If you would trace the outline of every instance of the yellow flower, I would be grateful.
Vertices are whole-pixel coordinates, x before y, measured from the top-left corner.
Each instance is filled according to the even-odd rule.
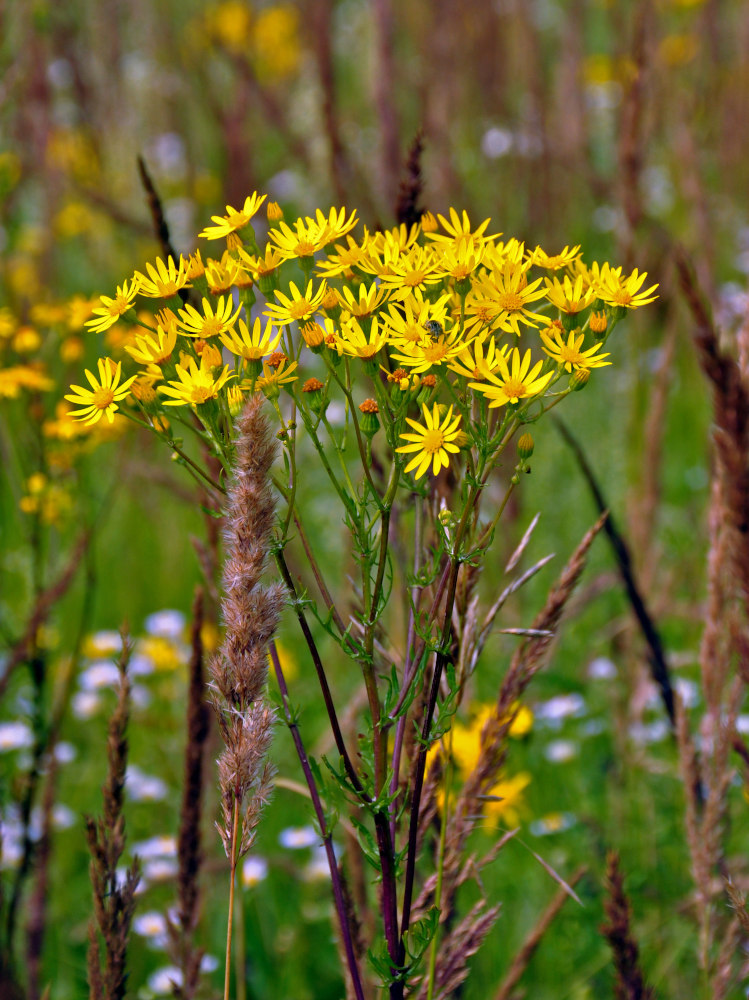
[[[277,368],[269,365],[264,365],[263,375],[255,382],[255,389],[261,391],[270,399],[278,398],[281,386],[286,385],[296,380],[299,376],[290,374],[297,368],[297,362],[288,363],[285,359]]]
[[[449,407],[442,419],[439,404],[435,403],[431,411],[426,404],[422,404],[422,410],[425,426],[407,417],[406,420],[415,433],[399,435],[410,443],[396,449],[396,453],[417,453],[403,471],[407,473],[416,468],[415,478],[419,479],[432,465],[432,474],[437,475],[442,468],[447,468],[449,464],[449,453],[455,454],[459,452],[459,446],[455,442],[459,435],[460,416],[452,418],[453,406]]]
[[[121,316],[132,308],[134,300],[139,291],[139,280],[136,275],[128,285],[127,281],[118,287],[114,299],[103,295],[99,298],[102,304],[91,311],[95,318],[86,321],[84,325],[93,331],[99,333],[103,332],[115,324]]]
[[[438,218],[440,223],[447,234],[432,232],[425,232],[428,238],[441,243],[459,242],[464,236],[473,236],[476,241],[483,241],[495,238],[483,235],[491,220],[487,218],[480,224],[476,230],[472,230],[469,217],[465,209],[460,217],[452,206],[449,211],[450,219],[447,219],[439,213]]]
[[[388,313],[382,313],[381,318],[386,326],[390,343],[398,349],[407,349],[408,344],[417,342],[425,336],[427,322],[436,322],[444,326],[447,316],[447,306],[451,297],[449,293],[442,296],[433,302],[424,299],[422,292],[418,288],[414,294],[394,305],[390,305]]]
[[[387,296],[387,290],[381,285],[374,283],[367,288],[366,284],[360,283],[358,291],[358,298],[355,298],[351,289],[347,286],[337,293],[339,303],[342,309],[348,312],[351,316],[359,318],[367,317],[372,314]]]
[[[499,356],[506,358],[510,349],[508,345],[497,346],[494,338],[490,337],[486,340],[479,340],[472,345],[472,349],[466,348],[455,358],[451,359],[448,363],[450,370],[461,376],[478,380],[486,378],[486,373],[497,369]]]
[[[501,355],[497,357],[498,364],[496,372],[485,371],[485,381],[469,383],[470,387],[478,390],[488,397],[490,407],[498,407],[508,403],[517,404],[521,399],[542,393],[553,375],[553,371],[543,375],[538,375],[544,363],[540,361],[530,370],[531,350],[527,350],[522,360],[518,349],[513,347],[511,358],[512,368],[508,367],[507,359]]]
[[[340,336],[336,338],[336,346],[339,352],[368,361],[374,358],[375,356],[387,342],[387,335],[379,330],[378,318],[374,317],[368,338],[358,321],[353,318],[342,326]]]
[[[494,315],[497,325],[502,329],[520,336],[519,322],[531,327],[536,327],[537,316],[527,308],[530,303],[544,297],[546,290],[538,288],[542,281],[541,277],[528,285],[526,276],[527,268],[517,264],[508,264],[504,267],[495,269],[475,286],[476,294]]]
[[[659,285],[655,284],[644,290],[640,290],[647,276],[646,272],[639,274],[636,268],[630,276],[623,277],[621,273],[622,267],[614,269],[605,263],[601,268],[598,277],[594,284],[598,297],[611,306],[629,309],[634,309],[653,302],[658,296],[653,294]]]
[[[159,386],[159,392],[172,398],[164,401],[164,405],[184,405],[199,406],[217,397],[220,390],[230,378],[234,377],[227,364],[218,376],[214,378],[214,370],[209,358],[201,358],[200,369],[193,358],[187,358],[187,367],[181,364],[176,367],[178,381],[170,381],[167,386]]]
[[[275,272],[284,259],[283,255],[269,243],[265,249],[263,256],[257,257],[250,254],[241,246],[238,251],[240,257],[255,280],[269,276]]]
[[[318,271],[322,277],[330,278],[343,274],[353,274],[353,268],[358,266],[367,259],[369,235],[365,227],[364,235],[361,242],[357,242],[350,234],[346,236],[347,245],[336,244],[334,248],[337,253],[329,254],[326,259],[317,264]]]
[[[246,360],[257,361],[276,350],[281,337],[281,331],[274,328],[271,319],[267,321],[263,330],[261,318],[255,318],[251,332],[243,320],[239,320],[239,332],[232,330],[220,333],[221,343],[234,354]]]
[[[0,370],[0,398],[17,398],[21,389],[32,391],[49,391],[53,386],[53,381],[37,368],[26,365],[19,365]]]
[[[568,373],[574,370],[596,368],[612,364],[602,359],[609,357],[609,353],[593,357],[601,348],[600,343],[584,351],[579,350],[584,340],[584,332],[576,335],[571,331],[565,343],[564,332],[554,326],[549,328],[553,333],[552,338],[544,331],[539,332],[544,345],[544,350],[558,365],[563,366]]]
[[[484,256],[486,244],[472,235],[461,235],[454,242],[439,245],[440,252],[436,272],[437,276],[452,278],[458,281],[465,281],[480,265]]]
[[[274,295],[280,304],[268,303],[266,314],[279,325],[288,325],[296,321],[305,321],[311,318],[320,307],[326,291],[326,284],[324,280],[317,291],[313,293],[313,282],[310,280],[304,293],[300,292],[295,283],[291,281],[288,295],[276,290]]]
[[[530,264],[539,266],[547,270],[551,270],[555,271],[572,264],[580,254],[580,244],[571,248],[567,245],[557,255],[548,255],[541,247],[537,245],[534,251],[528,253],[528,260]]]
[[[573,284],[569,276],[565,276],[561,282],[556,278],[545,278],[546,290],[546,295],[549,301],[563,313],[567,315],[574,315],[586,309],[596,299],[596,291],[591,288],[585,289],[583,275],[579,273]]]
[[[221,334],[232,327],[240,313],[241,305],[232,313],[233,303],[230,297],[225,298],[221,296],[218,300],[215,312],[208,298],[202,298],[203,314],[188,303],[185,308],[178,310],[180,318],[178,325],[183,335],[205,339]]]
[[[523,793],[531,780],[531,775],[526,772],[521,772],[516,775],[503,778],[489,790],[488,795],[493,798],[486,801],[486,826],[495,826],[500,820],[513,827],[518,825],[523,807]]]
[[[226,216],[211,216],[212,221],[217,225],[206,227],[198,236],[208,239],[215,239],[226,237],[231,233],[240,231],[247,226],[267,196],[254,192],[245,199],[242,209],[238,210],[228,205],[226,207]]]
[[[188,263],[180,254],[179,265],[176,264],[170,255],[165,263],[161,258],[156,258],[155,265],[150,263],[145,264],[148,276],[136,271],[134,276],[139,282],[138,293],[151,298],[172,298],[181,288],[191,287],[188,281],[187,272]]]
[[[212,294],[217,295],[225,294],[233,286],[242,287],[247,284],[247,272],[242,263],[225,251],[220,261],[209,259],[205,269],[205,279]]]
[[[170,359],[176,344],[176,330],[166,331],[158,324],[155,337],[148,333],[136,336],[134,345],[125,345],[125,349],[136,362],[145,366],[153,364],[162,365]]]
[[[105,414],[109,423],[113,422],[115,413],[118,409],[117,403],[122,401],[129,393],[130,387],[137,376],[133,376],[120,385],[121,363],[115,364],[111,358],[98,359],[97,365],[99,375],[98,380],[88,369],[84,372],[91,387],[90,389],[71,384],[72,393],[64,396],[66,400],[84,408],[70,412],[70,416],[83,422],[88,425],[94,425]]]
[[[318,208],[316,218],[297,219],[292,228],[282,221],[277,229],[272,229],[269,233],[269,238],[276,246],[283,259],[295,259],[312,258],[316,252],[334,239],[342,236],[357,224],[354,212],[347,221],[345,218],[345,209],[341,209],[340,218],[335,209],[331,210],[329,217],[325,217]]]
[[[389,266],[380,276],[381,282],[384,287],[391,289],[394,298],[405,298],[417,289],[426,290],[427,286],[443,280],[437,272],[438,262],[437,256],[431,249],[415,245],[409,251],[390,261]]]
[[[432,320],[437,335],[431,335],[425,330],[421,339],[398,348],[402,353],[393,353],[392,356],[399,364],[412,369],[413,374],[420,374],[428,371],[432,368],[452,361],[463,352],[470,342],[466,342],[459,327],[454,328],[448,332],[442,331],[441,326]]]
[[[301,51],[299,36],[299,14],[296,8],[288,3],[277,3],[272,6],[258,11],[251,35],[256,56],[258,73],[262,79],[281,79],[294,73],[299,63]]]

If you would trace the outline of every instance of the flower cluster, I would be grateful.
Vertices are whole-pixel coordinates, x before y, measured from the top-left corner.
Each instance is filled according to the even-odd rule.
[[[179,407],[191,407],[212,446],[230,457],[231,424],[245,397],[260,392],[273,401],[283,427],[279,398],[282,391],[292,394],[307,424],[319,425],[337,394],[366,447],[382,426],[392,454],[420,479],[429,469],[436,475],[464,450],[468,469],[478,468],[521,424],[530,423],[563,396],[585,385],[592,370],[611,364],[604,348],[615,325],[630,311],[655,300],[656,285],[646,286],[646,274],[603,263],[584,264],[579,245],[553,254],[489,232],[490,219],[474,226],[465,212],[435,217],[428,212],[418,225],[356,235],[357,213],[335,208],[286,223],[277,203],[266,204],[269,231],[261,247],[253,223],[266,198],[253,192],[239,209],[229,206],[201,234],[202,238],[227,242],[221,257],[203,259],[200,250],[178,261],[157,259],[118,286],[114,297],[103,295],[86,326],[107,337],[118,357],[98,360],[98,375],[86,370],[87,387],[76,385],[66,398],[80,408],[72,415],[90,425],[124,405],[123,413],[167,435],[170,417]],[[359,412],[355,397],[361,377],[371,384]],[[143,310],[144,301],[159,300],[159,309]]]

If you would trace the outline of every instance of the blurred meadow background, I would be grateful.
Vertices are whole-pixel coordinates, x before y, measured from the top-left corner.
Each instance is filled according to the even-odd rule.
[[[563,413],[630,553],[632,579],[661,641],[666,666],[702,752],[709,758],[721,712],[735,715],[728,757],[714,764],[721,796],[709,829],[700,833],[676,741],[650,666],[654,649],[641,630],[611,539],[600,534],[549,661],[525,695],[526,716],[510,746],[508,799],[475,834],[487,842],[518,823],[522,832],[480,876],[484,892],[502,905],[500,916],[458,996],[472,999],[590,1000],[616,995],[611,951],[603,933],[607,850],[618,851],[643,970],[657,997],[744,998],[749,917],[727,897],[720,877],[729,874],[740,894],[747,890],[749,708],[732,675],[746,677],[747,611],[729,549],[741,557],[746,521],[716,567],[714,483],[734,471],[734,513],[749,502],[746,484],[749,333],[749,7],[741,0],[501,0],[456,4],[441,0],[306,0],[279,3],[7,0],[0,8],[0,804],[1,862],[0,995],[65,1000],[87,995],[86,953],[92,901],[82,816],[100,813],[108,719],[114,708],[119,628],[126,622],[135,641],[125,809],[128,857],[137,852],[144,866],[128,949],[128,995],[145,999],[171,994],[166,916],[174,904],[193,594],[205,577],[218,528],[185,472],[151,436],[123,420],[78,434],[63,420],[62,396],[99,355],[100,336],[82,326],[101,296],[162,252],[138,163],[140,156],[160,201],[173,248],[187,255],[210,218],[257,190],[281,205],[288,219],[345,204],[372,230],[395,226],[405,183],[420,184],[421,209],[446,214],[451,206],[550,253],[581,243],[587,260],[612,259],[660,284],[656,303],[629,316],[616,341],[616,363],[571,400]],[[345,994],[334,939],[329,878],[289,734],[279,725],[271,752],[281,777],[242,872],[239,911],[245,959],[235,994],[238,999],[332,1000]],[[529,557],[556,556],[503,610],[503,627],[528,627],[565,560],[599,514],[588,480],[558,427],[550,420],[538,429],[530,473],[512,499],[487,571],[487,590],[506,585],[505,564],[538,511]],[[225,857],[216,831],[215,725],[208,741],[201,916],[194,938],[203,950],[201,990],[220,996],[225,936]],[[331,751],[314,675],[288,614],[278,644],[308,745],[317,755]],[[495,634],[484,652],[458,725],[468,741],[483,707],[492,702],[518,639]],[[312,529],[346,589],[340,526],[312,472],[300,485]],[[507,979],[518,951],[559,888],[534,852],[567,881],[586,871],[541,940],[518,983]],[[356,700],[360,678],[333,665],[330,676],[340,705]],[[735,465],[715,458],[715,422],[735,447]],[[711,839],[711,871],[699,869],[699,842]],[[202,632],[208,650],[219,634],[209,615]],[[726,668],[719,685],[710,671],[720,657]]]

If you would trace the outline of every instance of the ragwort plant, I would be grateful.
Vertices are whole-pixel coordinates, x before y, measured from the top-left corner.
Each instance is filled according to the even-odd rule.
[[[380,232],[358,231],[356,213],[341,209],[285,222],[279,205],[267,204],[268,238],[259,241],[255,226],[265,197],[254,192],[238,210],[229,206],[200,236],[226,244],[222,255],[158,259],[128,278],[96,307],[86,325],[115,347],[68,395],[69,419],[91,425],[124,417],[153,431],[203,487],[218,513],[229,493],[224,613],[227,636],[212,673],[226,750],[220,763],[223,812],[221,832],[233,879],[239,855],[249,848],[272,778],[265,762],[273,714],[264,701],[267,647],[278,678],[282,708],[300,759],[328,856],[349,994],[361,1000],[382,988],[397,998],[447,996],[467,976],[467,964],[499,912],[483,898],[465,914],[458,906],[458,891],[514,834],[509,830],[484,858],[468,854],[468,837],[489,810],[511,819],[510,803],[523,791],[505,772],[507,734],[520,717],[522,692],[540,666],[599,524],[585,536],[531,629],[511,629],[522,640],[484,722],[470,766],[460,767],[451,749],[453,720],[503,603],[546,559],[519,576],[489,607],[481,609],[477,586],[500,519],[533,454],[532,426],[610,361],[609,337],[628,312],[655,300],[645,274],[582,260],[579,245],[553,255],[490,231],[490,219],[474,227],[466,213],[424,214],[417,224]],[[323,764],[309,758],[272,638],[278,620],[280,591],[258,584],[270,551],[314,663],[336,750]],[[358,576],[345,601],[329,580],[325,551],[309,536],[299,485],[310,455],[316,456],[339,506]],[[364,692],[355,747],[315,636],[325,632],[360,672]],[[302,590],[290,565],[300,545],[319,597]],[[269,494],[272,458],[268,422],[274,424],[282,455],[272,479],[278,507]],[[350,834],[340,862],[333,849],[332,834],[339,816]],[[500,501],[481,511],[492,478],[500,481]],[[361,873],[368,863],[375,872],[376,892]]]

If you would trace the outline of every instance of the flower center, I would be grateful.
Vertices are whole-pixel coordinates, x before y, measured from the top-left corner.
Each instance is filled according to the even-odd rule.
[[[422,439],[421,444],[423,451],[430,455],[432,455],[441,450],[444,444],[444,434],[442,430],[438,428],[434,428],[426,431]]]
[[[120,294],[108,305],[107,309],[110,316],[120,316],[126,311],[127,311],[130,305],[128,298],[124,294]]]
[[[628,306],[632,300],[632,295],[624,289],[620,289],[612,296],[616,305],[623,306]]]
[[[509,292],[505,293],[501,293],[498,297],[497,302],[502,309],[509,312],[514,311],[521,311],[524,307],[524,302],[521,296],[516,293]]]
[[[514,402],[527,395],[527,389],[523,382],[519,379],[511,378],[504,382],[503,389],[504,393],[510,401]]]
[[[204,403],[215,394],[210,386],[193,386],[190,393],[190,401],[194,404],[199,405]]]
[[[293,320],[299,320],[309,315],[312,311],[312,307],[306,298],[293,302],[289,309],[289,314]]]
[[[246,226],[250,219],[250,217],[243,213],[233,213],[227,216],[227,222],[234,230],[238,230]]]
[[[202,335],[205,339],[216,335],[221,332],[223,325],[219,317],[205,318],[202,329]]]
[[[309,241],[305,240],[300,240],[294,248],[295,253],[298,257],[311,256],[315,253],[315,245]]]
[[[422,284],[425,278],[425,272],[422,270],[416,270],[407,275],[404,275],[402,280],[404,286],[415,287]]]
[[[99,409],[104,410],[114,401],[114,393],[112,389],[107,387],[102,386],[93,392],[92,397],[92,404]]]
[[[433,363],[440,362],[445,356],[447,352],[447,348],[444,343],[436,342],[423,349],[423,355],[424,359]]]

